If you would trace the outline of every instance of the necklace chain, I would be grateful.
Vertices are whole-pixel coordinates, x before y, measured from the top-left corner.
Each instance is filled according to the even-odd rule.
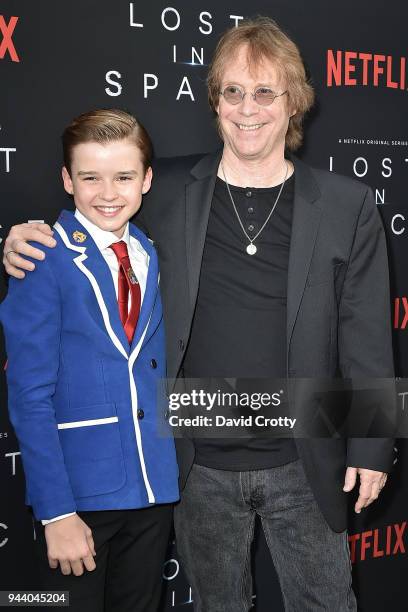
[[[279,191],[276,198],[271,210],[268,215],[265,221],[255,236],[251,238],[246,231],[240,217],[233,198],[228,181],[227,180],[223,163],[221,160],[221,167],[229,196],[238,221],[243,232],[249,242],[248,246],[246,248],[248,254],[252,255],[256,253],[257,249],[255,245],[253,244],[260,235],[266,226],[274,211],[279,200],[285,184],[287,178],[289,167],[288,163],[285,160],[286,170],[285,175]]]

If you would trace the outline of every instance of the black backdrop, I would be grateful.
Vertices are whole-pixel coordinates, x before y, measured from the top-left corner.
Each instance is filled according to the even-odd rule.
[[[408,164],[407,94],[406,29],[408,8],[404,0],[368,0],[332,2],[325,0],[266,0],[218,2],[214,0],[133,3],[123,0],[18,1],[2,0],[0,4],[0,233],[3,240],[12,224],[34,218],[53,223],[60,207],[70,207],[59,178],[61,159],[59,139],[62,128],[73,116],[95,107],[120,106],[136,114],[144,122],[154,141],[157,155],[164,156],[210,151],[219,145],[207,104],[205,87],[206,67],[219,34],[245,16],[264,14],[275,18],[299,44],[317,93],[318,103],[305,124],[307,136],[300,155],[311,164],[355,177],[373,186],[386,229],[389,244],[392,281],[392,306],[397,374],[404,377],[408,368],[407,320],[408,308],[408,277],[404,270],[407,257],[408,214],[405,191]],[[390,608],[395,612],[408,610],[404,580],[408,566],[406,556],[407,485],[404,477],[408,461],[405,444],[401,443],[394,473],[376,506],[355,518],[350,510],[350,539],[355,587],[362,611],[377,612]],[[36,588],[36,570],[32,554],[33,531],[30,516],[23,506],[23,476],[17,444],[7,419],[6,396],[3,383],[0,417],[0,589]],[[262,612],[283,610],[278,583],[260,532],[255,547],[256,610]],[[191,593],[182,572],[174,545],[170,547],[164,570],[165,590],[163,610],[185,607],[192,610]],[[408,410],[408,397],[402,391],[399,398],[402,418]]]

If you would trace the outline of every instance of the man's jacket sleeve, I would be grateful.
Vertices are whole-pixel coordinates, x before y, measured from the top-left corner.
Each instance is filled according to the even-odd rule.
[[[393,389],[392,380],[394,376],[391,333],[390,296],[387,253],[384,229],[374,199],[372,191],[368,188],[361,208],[357,224],[352,248],[343,288],[339,311],[339,359],[342,376],[354,380],[388,378]],[[349,438],[348,442],[347,465],[381,471],[390,471],[393,461],[394,440],[390,438]],[[395,401],[389,405],[389,420],[395,422]]]

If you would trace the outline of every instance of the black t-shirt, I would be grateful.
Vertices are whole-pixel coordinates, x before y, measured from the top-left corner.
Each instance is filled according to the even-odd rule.
[[[198,296],[191,334],[183,366],[185,378],[217,377],[286,379],[286,320],[287,278],[293,207],[295,178],[293,174],[286,182],[275,210],[261,234],[254,242],[258,252],[251,256],[246,251],[248,241],[241,228],[229,196],[225,182],[217,178],[209,219],[203,256]],[[241,470],[260,469],[284,464],[297,458],[297,452],[293,439],[259,438],[219,439],[195,438],[196,463],[217,469]],[[244,188],[229,186],[241,220],[249,236],[255,236],[269,215],[280,189],[280,185],[272,188]]]

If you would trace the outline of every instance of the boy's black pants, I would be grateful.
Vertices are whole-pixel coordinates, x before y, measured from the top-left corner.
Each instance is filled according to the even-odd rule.
[[[60,568],[51,569],[48,563],[44,527],[36,522],[37,546],[42,584],[42,590],[62,590],[70,592],[70,612],[157,612],[162,590],[162,570],[171,529],[173,504],[166,504],[135,510],[78,512],[78,514],[91,529],[95,543],[96,557],[96,569],[91,572],[84,570],[83,576],[63,575]]]

